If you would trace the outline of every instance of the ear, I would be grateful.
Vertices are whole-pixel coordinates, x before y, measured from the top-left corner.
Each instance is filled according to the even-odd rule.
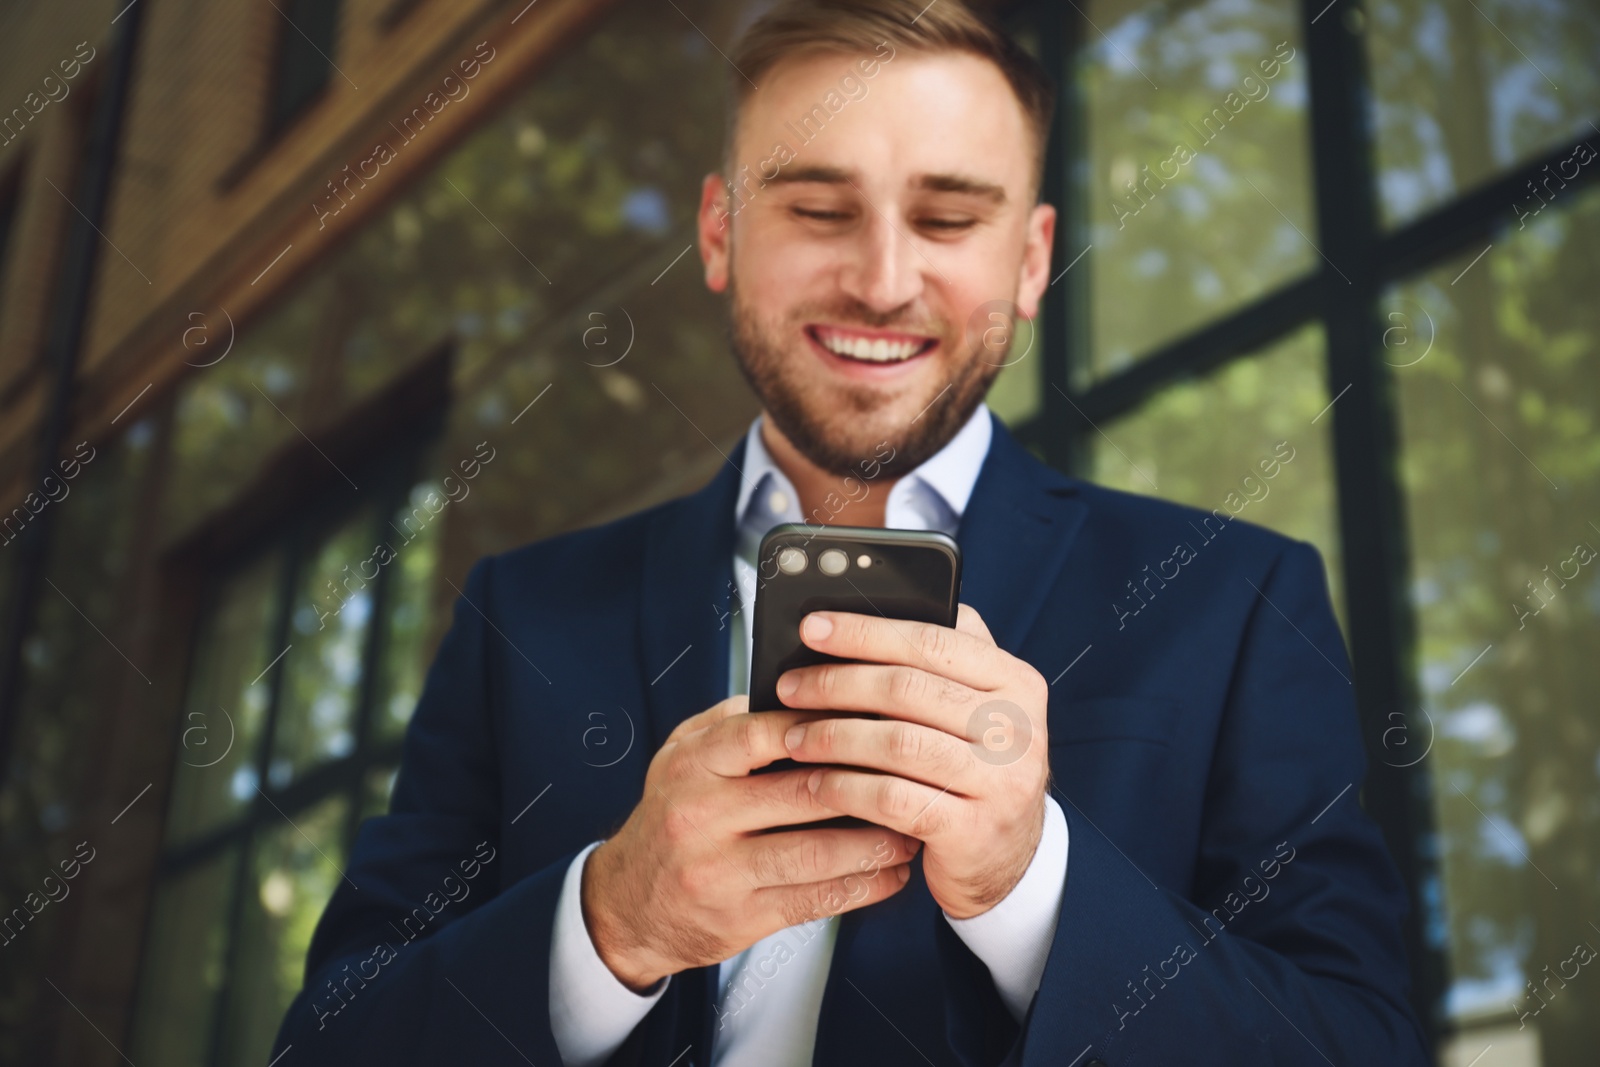
[[[715,172],[705,175],[702,186],[702,196],[698,216],[698,232],[700,253],[704,267],[706,285],[712,292],[721,293],[726,290],[728,281],[728,264],[732,224],[727,187],[721,175]]]
[[[1037,315],[1042,294],[1049,284],[1049,273],[1054,232],[1057,216],[1056,207],[1047,203],[1041,203],[1033,208],[1028,220],[1022,270],[1019,278],[1016,302],[1019,310],[1024,317],[1031,320]]]

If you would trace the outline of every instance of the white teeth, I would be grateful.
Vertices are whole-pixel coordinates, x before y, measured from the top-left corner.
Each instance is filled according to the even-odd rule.
[[[819,331],[817,335],[824,346],[834,353],[856,359],[881,363],[902,361],[919,352],[923,346],[921,342],[891,342],[884,339],[873,340],[861,337],[845,338],[837,335],[825,334]]]

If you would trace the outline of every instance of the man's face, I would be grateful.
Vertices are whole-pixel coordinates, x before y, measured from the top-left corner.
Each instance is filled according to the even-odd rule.
[[[744,107],[734,145],[733,197],[715,173],[705,179],[700,215],[701,250],[709,288],[730,295],[731,338],[737,360],[776,426],[816,466],[842,476],[866,461],[885,439],[898,449],[894,474],[903,474],[941,448],[968,418],[1005,362],[1014,317],[1034,318],[1047,278],[1055,209],[1033,203],[1034,147],[1023,109],[998,68],[965,53],[894,54],[885,46],[876,57],[813,53],[785,60],[766,73]],[[871,78],[858,66],[864,57],[878,61]]]

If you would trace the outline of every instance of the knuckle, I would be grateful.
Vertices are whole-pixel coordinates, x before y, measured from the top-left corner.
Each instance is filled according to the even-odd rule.
[[[677,887],[684,894],[690,897],[697,898],[707,895],[715,874],[707,863],[691,862],[681,866],[675,871]]]
[[[809,769],[790,775],[791,780],[789,784],[790,791],[789,802],[794,809],[805,812],[817,809],[819,805],[808,784]]]
[[[692,777],[696,770],[697,765],[695,760],[688,750],[679,745],[663,763],[661,770],[662,777],[666,783],[681,783]]]
[[[914,707],[920,705],[926,692],[927,678],[926,672],[907,666],[901,666],[893,669],[889,679],[889,695],[892,701],[901,706]]]
[[[668,808],[662,817],[662,835],[669,845],[681,844],[685,839],[688,828],[687,822],[680,811],[674,808]]]
[[[891,728],[889,736],[889,747],[891,756],[898,761],[910,763],[919,763],[925,751],[921,732],[914,724],[902,721],[894,724]]]
[[[807,746],[814,753],[819,755],[832,752],[836,743],[840,720],[836,718],[830,718],[809,724],[806,733]],[[802,780],[802,788],[806,788]]]
[[[904,779],[885,775],[877,785],[878,797],[878,805],[881,811],[892,818],[900,818],[912,814],[912,805],[913,799],[910,785]]]
[[[843,893],[841,880],[834,880],[819,885],[815,893],[815,899],[805,910],[817,916],[835,916],[847,908],[848,902]]]
[[[820,703],[828,707],[838,692],[840,684],[840,677],[838,664],[823,664],[810,672],[815,691]]]
[[[949,631],[945,628],[930,624],[921,627],[918,643],[919,649],[926,658],[932,662],[938,664],[944,663],[951,650]]]
[[[1044,706],[1048,699],[1050,690],[1049,684],[1041,673],[1030,664],[1024,663],[1024,669],[1025,684],[1039,706]]]
[[[799,848],[797,868],[794,872],[795,880],[815,881],[818,874],[826,870],[831,861],[831,849],[820,839],[813,837],[803,842]]]
[[[827,895],[823,892],[797,893],[784,899],[780,909],[785,926],[796,926],[828,913],[822,908],[821,899]]]
[[[732,729],[731,741],[741,756],[752,760],[761,750],[767,721],[756,715],[739,716]]]
[[[758,850],[752,854],[751,861],[752,872],[758,882],[766,884],[786,884],[793,881],[794,865],[793,858],[777,847],[769,847]]]
[[[680,846],[694,839],[697,835],[696,824],[692,816],[683,803],[669,802],[662,816],[662,834],[670,845]]]
[[[942,676],[938,678],[937,702],[943,706],[965,706],[970,704],[970,692],[967,687],[951,679]]]

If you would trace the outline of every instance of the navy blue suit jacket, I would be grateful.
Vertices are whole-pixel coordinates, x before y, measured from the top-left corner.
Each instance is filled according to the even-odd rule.
[[[1061,915],[1037,996],[1020,1026],[1007,1013],[984,966],[949,929],[915,862],[912,881],[893,899],[843,915],[819,1018],[816,1065],[956,1064],[1425,1064],[1399,931],[1406,897],[1380,836],[1358,805],[1364,762],[1345,652],[1316,550],[1242,521],[1095,487],[1039,463],[998,423],[959,532],[964,558],[963,600],[979,610],[1000,645],[1052,679],[1047,726],[1055,794],[1069,821],[1070,851]],[[410,725],[389,814],[366,821],[310,948],[305,989],[287,1012],[274,1054],[292,1043],[294,1064],[560,1064],[549,1023],[548,971],[555,904],[571,859],[587,843],[615,831],[641,796],[647,763],[676,723],[724,698],[729,674],[727,616],[741,446],[701,491],[597,528],[576,531],[480,561],[472,568]],[[681,973],[611,1062],[705,1067],[714,1026],[715,965]]]

